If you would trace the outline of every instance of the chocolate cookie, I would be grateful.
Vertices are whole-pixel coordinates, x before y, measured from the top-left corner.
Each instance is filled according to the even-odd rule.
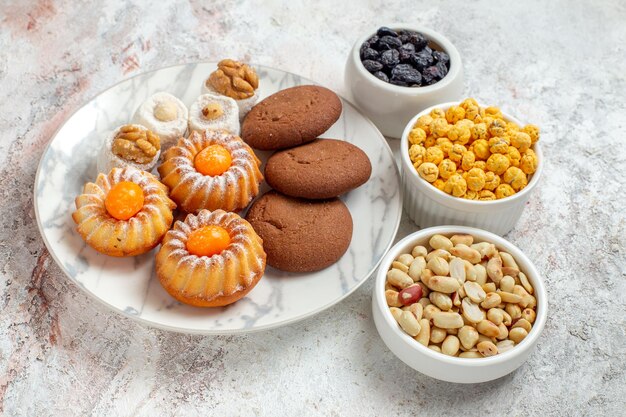
[[[325,199],[339,196],[367,182],[371,174],[371,164],[369,158],[360,148],[347,142],[333,139],[318,139],[300,146],[277,152],[268,159],[265,168],[265,174],[266,180],[271,187],[282,193],[290,196],[311,199]]]
[[[278,92],[268,97],[253,107],[244,120],[241,131],[242,139],[253,147],[262,150],[271,150],[287,148],[310,142],[330,128],[338,119],[342,110],[341,101],[335,93],[323,87],[307,85],[289,88]]]
[[[267,264],[280,270],[292,272],[310,272],[323,269],[337,262],[348,249],[352,236],[353,226],[350,212],[342,201],[337,199],[314,201],[295,198],[283,195],[274,191],[270,191],[262,196],[252,205],[246,217],[263,241],[263,246],[267,256]]]

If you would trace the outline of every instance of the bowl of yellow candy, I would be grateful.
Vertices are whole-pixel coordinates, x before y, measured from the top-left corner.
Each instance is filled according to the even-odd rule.
[[[404,130],[401,140],[401,163],[404,194],[404,206],[411,219],[422,228],[446,224],[453,224],[480,228],[502,235],[510,231],[518,220],[533,190],[539,181],[543,167],[543,155],[538,143],[540,134],[536,125],[522,123],[514,117],[493,106],[481,106],[472,97],[459,102],[445,103],[428,108],[413,117]]]

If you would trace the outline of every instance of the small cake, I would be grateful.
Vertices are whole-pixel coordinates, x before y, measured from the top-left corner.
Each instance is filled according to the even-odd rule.
[[[173,219],[172,211],[177,205],[167,196],[167,188],[150,173],[130,167],[114,168],[107,174],[99,174],[95,183],[87,183],[84,187],[83,193],[75,199],[76,211],[72,213],[72,217],[77,226],[77,231],[89,246],[104,254],[118,257],[139,255],[153,249],[161,240],[171,226]]]
[[[254,148],[262,150],[273,150],[294,147],[314,140],[329,129],[339,118],[342,112],[342,103],[338,96],[330,90],[324,87],[309,85],[302,85],[281,90],[258,103],[249,113],[243,122],[241,129],[241,136],[244,141]]]
[[[102,148],[101,148],[97,158],[97,169],[98,173],[107,173],[113,168],[122,168],[128,166],[148,172],[152,170],[156,164],[160,155],[161,146],[159,137],[154,133],[143,126],[135,124],[128,124],[115,129],[112,133],[108,135]]]
[[[162,182],[170,188],[170,196],[185,212],[194,213],[203,209],[214,210],[239,211],[246,207],[258,193],[263,177],[259,168],[261,163],[250,147],[236,135],[223,131],[207,130],[201,133],[194,132],[187,138],[181,138],[177,145],[166,151],[163,163],[158,168]]]
[[[370,177],[372,168],[368,156],[358,147],[346,141],[331,139],[317,139],[312,142],[299,146],[276,152],[267,160],[264,173],[267,183],[277,191],[290,196],[311,199],[325,199],[339,196],[364,184]]]
[[[206,92],[223,95],[234,99],[239,107],[239,117],[241,122],[258,100],[257,90],[259,83],[258,77],[254,69],[246,64],[229,59],[224,59],[218,63],[218,67],[203,84],[202,93]]]
[[[264,273],[266,262],[266,255],[263,249],[263,242],[248,222],[236,214],[218,210],[212,212],[202,209],[197,215],[189,214],[184,222],[177,221],[173,229],[167,232],[156,258],[156,274],[163,288],[173,297],[183,303],[200,307],[218,307],[233,303],[245,296],[258,282]]]
[[[190,106],[189,113],[189,131],[196,131],[200,133],[208,129],[215,130],[224,130],[239,136],[240,129],[238,107],[233,99],[215,94],[203,94]]]
[[[134,123],[144,126],[160,137],[162,149],[166,149],[176,144],[178,138],[183,137],[187,131],[188,117],[188,111],[184,103],[171,94],[164,92],[160,92],[153,95],[141,104],[137,109],[133,119]]]
[[[280,270],[291,272],[312,272],[324,269],[338,261],[349,248],[353,231],[352,217],[346,205],[338,198],[323,200],[308,200],[286,196],[271,190],[256,200],[247,213],[246,218],[264,242],[268,265]]]

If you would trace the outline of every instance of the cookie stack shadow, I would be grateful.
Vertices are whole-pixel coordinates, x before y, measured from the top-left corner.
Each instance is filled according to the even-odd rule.
[[[256,105],[246,117],[242,125],[241,134],[243,140],[255,149],[276,151],[267,161],[265,167],[265,179],[272,190],[259,197],[249,209],[246,218],[262,239],[268,265],[280,270],[291,272],[312,272],[324,269],[338,261],[348,249],[352,238],[353,224],[349,209],[338,197],[368,182],[371,174],[371,164],[367,155],[358,147],[342,140],[318,138],[338,120],[342,111],[341,101],[335,93],[323,87],[309,85],[285,89],[268,97]]]

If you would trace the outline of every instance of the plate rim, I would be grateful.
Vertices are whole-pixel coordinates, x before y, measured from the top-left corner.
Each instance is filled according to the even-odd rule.
[[[45,148],[40,157],[33,186],[33,203],[38,230],[40,235],[49,254],[66,277],[86,295],[108,310],[139,323],[148,328],[153,328],[176,333],[198,335],[237,335],[253,333],[270,330],[294,324],[310,318],[345,300],[373,276],[385,255],[394,243],[401,222],[403,209],[403,190],[400,172],[392,150],[385,137],[371,120],[367,117],[350,101],[333,90],[341,99],[351,105],[358,114],[373,127],[384,145],[383,147],[390,156],[393,162],[393,166],[398,182],[398,197],[400,202],[393,232],[393,237],[383,250],[380,258],[373,266],[366,276],[347,292],[338,298],[322,306],[293,318],[256,327],[225,330],[204,330],[172,326],[145,319],[138,315],[128,313],[101,299],[71,276],[63,264],[57,257],[44,232],[41,221],[37,194],[40,174],[42,170],[43,162],[60,130],[81,110],[94,100],[108,91],[123,83],[138,77],[166,69],[201,64],[218,64],[213,61],[195,61],[191,62],[180,63],[138,73],[130,77],[125,78],[102,90],[85,101],[71,112],[49,138]],[[323,86],[315,81],[295,73],[269,66],[252,63],[252,67],[265,68],[295,76],[317,85]]]

